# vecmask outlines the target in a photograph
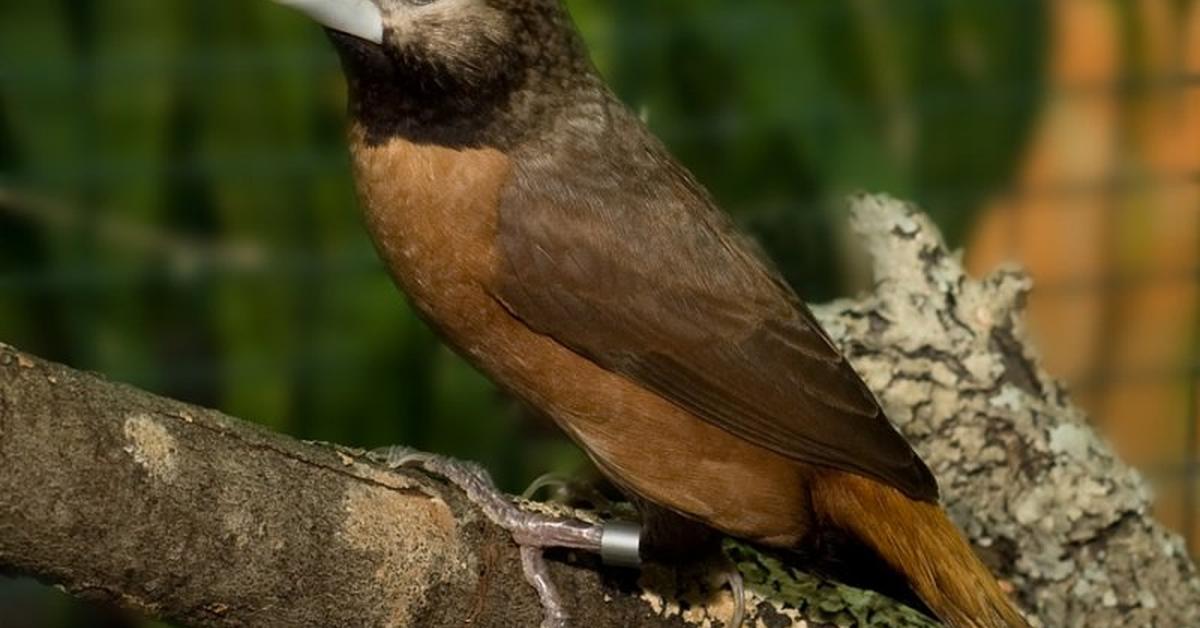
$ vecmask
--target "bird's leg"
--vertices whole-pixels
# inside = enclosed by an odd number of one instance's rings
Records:
[[[373,457],[393,468],[416,467],[444,478],[462,490],[468,499],[480,508],[489,519],[509,532],[520,547],[524,572],[529,583],[537,590],[545,611],[544,628],[558,628],[565,625],[567,615],[548,573],[541,551],[547,548],[570,548],[602,554],[606,529],[604,525],[523,511],[497,489],[487,472],[477,465],[402,447],[395,447],[373,452]]]
[[[478,506],[490,520],[511,533],[516,543],[522,547],[579,549],[596,553],[600,553],[603,525],[524,511],[519,508],[495,486],[488,473],[477,464],[401,447],[393,447],[376,453],[390,468],[415,467],[444,478],[464,492],[469,501]]]

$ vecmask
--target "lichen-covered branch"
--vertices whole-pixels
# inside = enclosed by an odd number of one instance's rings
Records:
[[[541,610],[523,579],[514,545],[455,491],[433,477],[382,470],[356,451],[296,441],[207,410],[194,408],[40,361],[0,345],[0,570],[35,576],[82,596],[100,598],[191,626],[536,626]],[[1021,302],[1030,282],[1010,269],[979,282],[967,277],[927,219],[912,208],[887,198],[862,196],[853,200],[853,221],[875,259],[877,284],[871,295],[818,308],[818,314],[940,479],[946,507],[1040,626],[1200,625],[1200,582],[1180,540],[1149,518],[1147,492],[1137,474],[1117,461],[1056,383],[1042,371],[1021,327]],[[558,554],[553,571],[571,609],[590,626],[718,626],[732,614],[731,598],[718,573],[649,567],[641,576],[599,568],[591,557]],[[729,543],[728,553],[744,572],[750,589],[750,626],[825,625],[928,626],[930,620],[882,597],[820,580],[744,546]]]
[[[946,507],[1000,576],[1012,584],[1023,607],[1034,612],[1043,626],[1200,626],[1200,581],[1180,539],[1151,518],[1148,489],[1138,474],[1117,459],[1109,446],[1093,432],[1060,383],[1051,378],[1042,368],[1023,327],[1022,308],[1031,281],[1015,269],[1003,269],[980,282],[966,276],[958,257],[948,252],[931,222],[914,208],[886,198],[865,196],[853,199],[853,222],[874,258],[875,289],[867,297],[820,307],[819,317],[848,354],[889,413],[940,479]]]

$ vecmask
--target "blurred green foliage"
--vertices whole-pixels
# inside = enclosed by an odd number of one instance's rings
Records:
[[[154,391],[226,411],[304,437],[367,446],[401,443],[483,461],[510,490],[547,470],[580,464],[579,454],[523,414],[441,345],[397,296],[360,227],[342,137],[343,89],[335,59],[316,26],[270,2],[239,0],[2,0],[0,11],[0,341]],[[842,289],[840,197],[854,188],[881,190],[922,201],[955,240],[962,236],[981,197],[1008,181],[1040,98],[1046,35],[1045,6],[1029,0],[570,0],[602,71],[729,210],[761,240],[803,296],[824,300]]]

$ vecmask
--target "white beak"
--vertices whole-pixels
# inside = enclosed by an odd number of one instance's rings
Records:
[[[383,43],[383,16],[377,5],[371,0],[274,0],[280,4],[290,6],[304,13],[323,26],[378,44]]]

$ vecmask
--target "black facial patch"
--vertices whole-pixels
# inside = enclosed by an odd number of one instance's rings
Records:
[[[455,4],[460,10],[414,10],[410,23],[386,25],[383,46],[335,32],[329,34],[339,53],[349,86],[352,118],[366,130],[368,143],[378,145],[394,137],[457,148],[490,146],[503,150],[526,138],[533,127],[543,123],[581,86],[597,85],[593,67],[568,15],[557,0],[481,1],[478,6]]]

